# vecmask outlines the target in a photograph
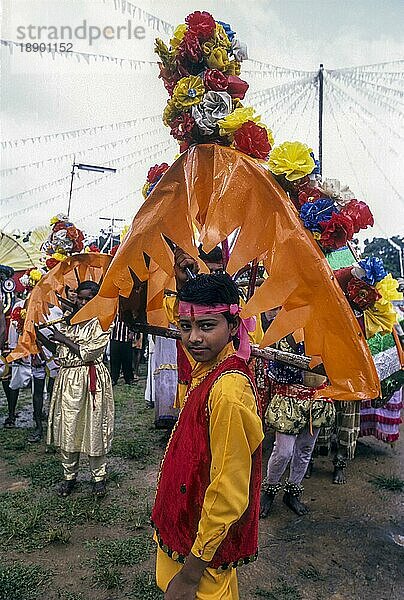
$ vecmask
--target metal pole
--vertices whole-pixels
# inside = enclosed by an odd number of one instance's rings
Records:
[[[320,64],[320,68],[318,73],[319,89],[319,151],[318,155],[319,159],[319,167],[320,175],[322,175],[323,159],[323,88],[324,84],[323,71],[323,64]]]
[[[73,185],[73,181],[75,172],[75,166],[76,168],[75,162],[73,162],[71,174],[71,179],[69,196],[68,209],[67,214],[68,218],[70,215],[71,201]]]

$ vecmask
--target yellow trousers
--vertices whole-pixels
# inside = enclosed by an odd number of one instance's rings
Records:
[[[237,574],[235,569],[230,569],[223,572],[218,572],[214,569],[206,568],[200,582],[196,596],[196,600],[239,600]],[[175,575],[181,570],[183,565],[173,560],[157,545],[156,572],[156,579],[158,587],[164,592],[167,590],[168,585]]]

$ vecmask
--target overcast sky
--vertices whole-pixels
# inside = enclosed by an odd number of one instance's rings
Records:
[[[316,71],[322,61],[326,70],[404,59],[403,25],[404,3],[398,0],[314,0],[192,1],[134,0],[133,4],[174,25],[183,22],[185,16],[194,10],[209,10],[216,19],[229,22],[248,46],[250,58],[291,69]],[[23,52],[17,47],[11,55],[7,48],[2,48],[2,140],[16,139],[103,125],[157,115],[162,112],[167,96],[153,66],[135,70],[126,65],[79,61],[73,56],[69,58]],[[404,183],[400,164],[403,150],[398,97],[393,99],[395,112],[362,99],[362,106],[369,114],[361,121],[361,109],[336,103],[326,88],[324,157],[324,173],[349,184],[359,198],[367,201],[375,214],[377,226],[372,234],[403,234],[404,207],[399,195]],[[99,131],[95,134],[19,146],[2,151],[2,170],[79,151],[81,162],[101,164],[126,156],[116,166],[129,168],[103,179],[102,183],[73,191],[72,216],[82,228],[95,232],[100,226],[99,216],[120,217],[130,221],[142,201],[139,189],[151,164],[173,161],[177,148],[160,121],[147,120],[131,128]],[[71,158],[66,158],[37,167],[21,169],[2,178],[2,198],[30,190],[44,184],[50,184],[44,191],[25,194],[0,205],[0,224],[10,231],[45,224],[54,213],[67,210]],[[83,24],[105,27],[127,24],[129,13],[122,14],[122,0],[3,0],[2,39],[18,41],[28,26],[79,26]],[[282,124],[281,106],[273,113],[260,109],[266,124],[277,123],[276,142],[280,143],[286,139],[299,139],[313,146],[317,154],[317,100],[314,87]],[[157,32],[132,17],[131,26],[145,25],[144,39],[96,40],[72,40],[74,51],[154,62],[153,45]],[[251,94],[287,80],[247,76]],[[82,173],[74,182],[76,188],[100,177],[90,173]],[[117,141],[115,147],[97,148],[112,141]],[[11,217],[7,215],[27,208],[28,212]],[[242,68],[254,69],[247,61]],[[397,65],[385,70],[397,72]],[[399,89],[398,82],[387,86]],[[383,92],[374,87],[381,99]]]

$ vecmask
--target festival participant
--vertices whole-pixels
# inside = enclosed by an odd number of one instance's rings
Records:
[[[130,385],[134,383],[134,378],[132,364],[132,335],[126,323],[117,315],[115,320],[110,339],[110,358],[112,385],[115,386],[118,382],[121,370],[126,384]]]
[[[246,361],[249,355],[249,342],[247,332],[254,324],[239,319],[239,293],[236,285],[227,274],[204,274],[186,282],[186,268],[191,264],[188,259],[176,266],[176,275],[182,286],[179,292],[179,319],[182,341],[192,361],[192,380],[177,423],[166,450],[161,469],[152,517],[155,529],[155,538],[158,542],[156,572],[158,586],[164,591],[166,600],[221,598],[238,599],[238,587],[235,567],[255,559],[257,553],[262,428],[254,385]],[[238,333],[239,346],[237,354],[232,343]]]
[[[270,360],[269,366],[271,374],[271,397],[265,417],[268,425],[275,430],[275,443],[267,467],[267,475],[264,479],[262,485],[260,517],[264,518],[269,515],[276,495],[282,488],[281,480],[290,462],[289,478],[285,483],[283,501],[291,510],[300,516],[308,512],[308,507],[299,500],[304,490],[301,483],[305,475],[321,426],[332,424],[334,417],[334,404],[320,397],[315,398],[316,389],[320,389],[325,380],[324,377],[310,373],[304,374],[297,368]],[[296,344],[291,335],[279,342],[280,350],[302,354],[304,352],[303,343]]]
[[[109,338],[109,331],[103,331],[96,317],[88,321],[75,325],[62,324],[60,331],[53,327],[53,341],[57,343],[60,365],[60,371],[56,379],[50,406],[48,428],[48,443],[60,448],[64,475],[64,480],[59,489],[60,496],[68,496],[74,488],[79,468],[80,451],[89,456],[90,469],[94,482],[93,491],[96,496],[103,496],[106,492],[106,456],[111,446],[113,433],[114,408],[111,379],[107,367],[103,364],[102,357]],[[99,285],[92,281],[84,281],[77,288],[77,307],[81,308],[98,293]]]

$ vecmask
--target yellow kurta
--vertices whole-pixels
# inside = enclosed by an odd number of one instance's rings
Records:
[[[248,380],[244,375],[237,373],[226,373],[213,385],[208,399],[209,415],[209,433],[211,452],[210,484],[206,491],[196,538],[191,551],[196,556],[207,562],[211,561],[217,549],[226,536],[231,525],[238,521],[248,506],[250,477],[253,454],[263,439],[262,423],[257,411],[255,396]],[[200,600],[211,599],[238,599],[236,572],[233,568],[223,572],[207,568],[201,580],[196,598]],[[158,547],[157,551],[156,576],[159,587],[165,592],[169,583],[183,566],[174,561]],[[191,389],[199,384],[216,365],[235,352],[230,342],[212,363],[196,363],[193,371]]]
[[[72,326],[63,325],[60,331],[80,347],[80,358],[67,347],[61,343],[58,348],[58,361],[61,367],[54,386],[49,413],[47,443],[59,447],[68,452],[82,452],[92,456],[103,456],[110,450],[113,436],[114,408],[112,386],[109,372],[102,360],[104,351],[109,339],[109,331],[103,332],[97,317],[89,321]],[[95,402],[89,388],[89,362],[95,363],[96,375],[96,391]]]
[[[165,296],[163,302],[163,307],[169,322],[179,328],[178,303],[177,296],[173,295]],[[256,325],[254,330],[248,333],[251,344],[260,344],[263,338],[264,333],[262,327],[260,315],[256,319]],[[174,404],[174,408],[182,408],[188,385],[179,382],[177,386],[177,392]],[[193,360],[185,348],[183,348],[186,355],[193,366]],[[240,297],[240,306],[245,306],[245,301]]]

